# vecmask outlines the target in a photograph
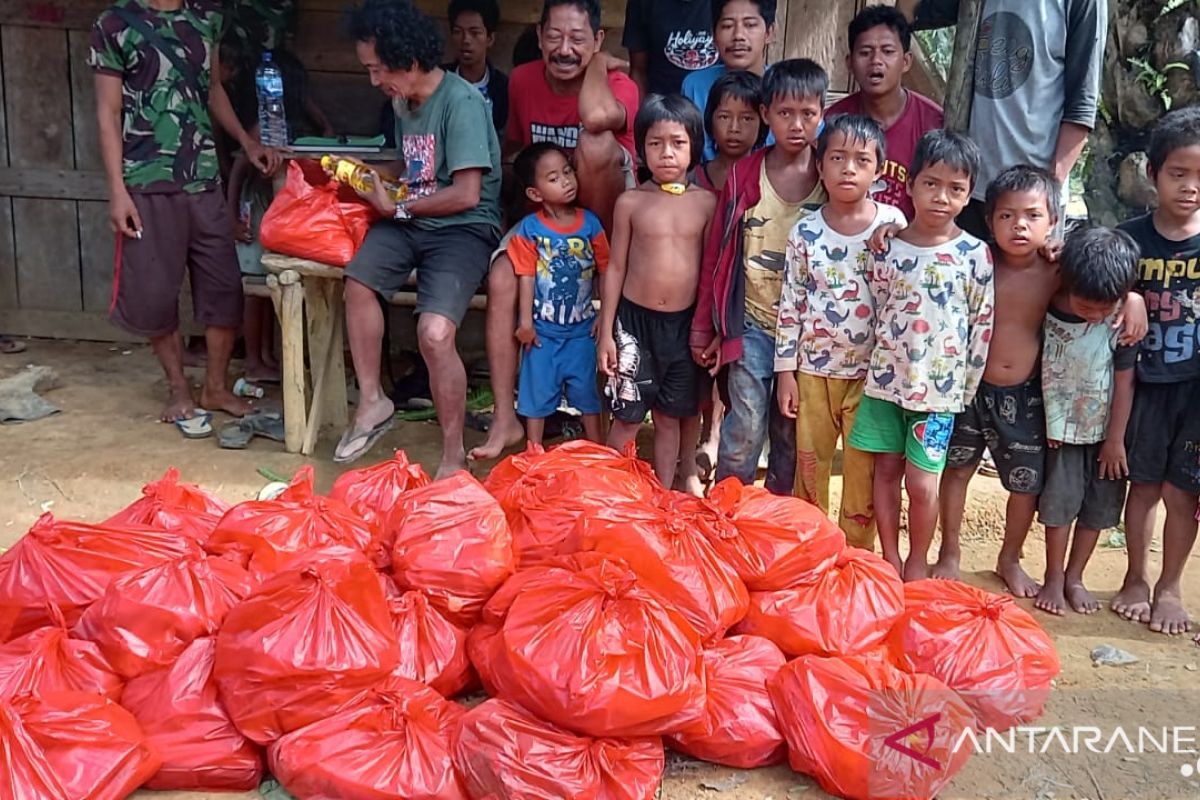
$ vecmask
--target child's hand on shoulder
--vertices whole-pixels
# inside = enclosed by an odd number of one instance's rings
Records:
[[[866,242],[868,249],[877,254],[886,254],[890,248],[890,241],[898,235],[905,227],[897,223],[885,223],[876,228]]]
[[[1099,469],[1099,476],[1103,479],[1117,480],[1127,478],[1129,474],[1127,463],[1125,444],[1120,437],[1109,437],[1103,444],[1098,455]]]
[[[1123,346],[1131,346],[1140,342],[1146,335],[1148,331],[1148,319],[1144,297],[1131,291],[1126,297],[1121,309],[1113,323],[1114,328],[1119,328],[1121,332],[1118,342]]]
[[[776,377],[778,406],[783,416],[789,419],[795,419],[798,414],[798,385],[796,375],[790,372],[777,372]]]
[[[527,352],[532,347],[542,347],[537,335],[532,323],[526,324],[523,323],[516,329],[515,336]]]
[[[1051,238],[1040,248],[1039,253],[1045,260],[1053,264],[1058,264],[1064,245],[1064,240],[1057,238]]]

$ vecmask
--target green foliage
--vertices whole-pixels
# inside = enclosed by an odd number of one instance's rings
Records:
[[[1165,64],[1160,71],[1143,58],[1129,58],[1128,63],[1139,71],[1135,79],[1153,96],[1158,98],[1168,112],[1171,108],[1173,100],[1168,90],[1168,75],[1171,71],[1180,69],[1185,70],[1189,69],[1187,64],[1180,62],[1172,62]]]
[[[955,33],[954,26],[932,30],[918,31],[914,34],[922,51],[944,80],[948,77],[952,59]]]

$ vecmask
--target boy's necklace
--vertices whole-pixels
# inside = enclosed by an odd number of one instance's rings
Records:
[[[685,193],[689,184],[686,182],[656,182],[660,190],[672,195],[678,196]]]

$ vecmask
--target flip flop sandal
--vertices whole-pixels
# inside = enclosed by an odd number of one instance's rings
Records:
[[[202,439],[211,436],[213,432],[212,424],[213,414],[206,410],[198,408],[194,410],[194,416],[189,419],[177,420],[174,423],[184,437],[188,439]]]
[[[242,450],[248,446],[254,435],[252,428],[244,419],[235,419],[222,425],[218,431],[218,443],[221,448],[226,449]]]
[[[371,449],[378,441],[394,425],[394,414],[368,431],[355,431],[352,427],[345,432],[334,451],[333,462],[338,463],[349,463],[359,458]]]
[[[17,340],[4,336],[0,336],[0,354],[16,354],[24,352],[27,348],[26,342]]]
[[[285,431],[281,415],[277,412],[260,411],[226,423],[218,431],[219,446],[226,449],[245,449],[255,436],[281,442],[285,440]]]

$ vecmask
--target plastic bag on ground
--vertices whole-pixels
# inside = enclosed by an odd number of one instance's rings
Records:
[[[248,573],[231,560],[207,557],[198,547],[185,557],[122,576],[112,582],[103,596],[84,613],[74,630],[79,637],[96,643],[117,672],[127,679],[171,663],[198,637],[214,635],[230,609],[250,594],[252,581]]]
[[[454,761],[469,796],[499,800],[652,800],[660,783],[664,768],[664,753],[661,741],[655,737],[632,739],[589,738],[577,735],[540,720],[518,706],[499,699],[491,699],[465,713],[454,746]]]
[[[163,530],[179,530],[191,536],[202,544],[206,540],[221,518],[231,508],[228,504],[194,484],[180,482],[178,469],[170,466],[162,478],[143,487],[142,497],[104,522],[106,526],[120,527],[128,525],[141,525]]]
[[[736,478],[728,478],[715,485],[708,498],[736,527],[738,535],[734,537],[722,535],[712,537],[712,544],[740,575],[750,591],[773,591],[812,582],[832,566],[846,545],[844,533],[817,507],[799,498],[774,495],[759,487],[742,485]]]
[[[453,622],[466,626],[476,621],[489,597],[513,573],[514,559],[512,538],[504,513],[496,501],[469,472],[461,471],[436,483],[407,492],[400,498],[393,517],[395,541],[392,556],[393,575],[400,589],[421,591],[437,609]]]
[[[770,639],[789,656],[812,654],[828,656],[859,654],[876,648],[883,644],[904,610],[904,585],[892,566],[879,556],[864,550],[847,547],[828,570],[813,582],[777,591],[751,593],[749,613],[735,629],[736,633],[753,634]]]
[[[970,758],[972,747],[954,747],[965,729],[973,727],[974,716],[963,700],[936,678],[905,673],[892,666],[881,650],[866,655],[838,658],[804,656],[790,661],[768,685],[789,750],[791,769],[815,777],[826,792],[850,800],[926,800],[937,795]]]
[[[16,782],[15,791],[4,796],[19,798],[52,798],[56,800],[121,800],[131,794],[159,769],[160,757],[146,741],[133,716],[112,701],[88,693],[62,692],[37,697],[28,695],[0,703],[0,776],[0,787]],[[6,758],[12,758],[18,764],[3,764]],[[38,776],[26,786],[19,782]]]
[[[311,160],[294,160],[289,163],[284,187],[276,193],[261,222],[259,236],[264,248],[290,256],[317,261],[324,264],[343,267],[349,263],[364,240],[371,223],[376,217],[375,212],[348,187],[331,180],[325,175],[318,162]]]
[[[399,660],[395,636],[380,580],[362,553],[344,547],[329,547],[302,554],[229,613],[218,635],[214,672],[222,702],[241,734],[260,744],[268,744],[285,734],[331,715],[362,692],[373,687],[393,670]]]
[[[519,592],[505,592],[499,599],[512,602],[504,609],[492,606],[481,627],[485,632],[502,615],[499,635],[478,643],[487,654],[482,668],[503,699],[514,701],[542,719],[582,734],[601,737],[647,736],[669,733],[691,723],[702,716],[704,694],[697,634],[678,613],[665,607],[640,584],[635,574],[623,563],[598,553],[580,553],[518,574]]]
[[[344,503],[315,494],[313,467],[305,466],[296,473],[287,489],[273,500],[245,502],[233,507],[221,520],[206,545],[206,549],[215,555],[232,556],[248,569],[256,580],[263,580],[281,569],[297,554],[321,547],[338,545],[368,552],[379,535],[378,529],[353,512]]]
[[[68,626],[75,624],[84,609],[100,597],[115,577],[183,556],[194,546],[192,540],[184,534],[131,525],[115,528],[58,520],[48,513],[42,515],[29,531],[0,557],[0,641],[6,641],[55,622],[47,609],[52,605],[59,608]]]
[[[10,698],[22,694],[41,695],[66,691],[92,693],[117,701],[124,683],[94,643],[71,638],[58,610],[51,607],[50,613],[57,623],[32,632],[0,646],[0,697]]]
[[[353,511],[385,531],[389,529],[393,510],[402,495],[409,491],[429,485],[432,481],[420,465],[409,461],[406,452],[397,449],[392,459],[367,467],[345,472],[335,480],[329,496],[344,503]]]
[[[668,741],[672,748],[698,759],[740,769],[749,769],[781,763],[786,759],[786,747],[767,685],[786,662],[786,658],[776,645],[764,638],[752,636],[732,636],[703,651],[706,699],[703,719],[683,730],[669,736]]]
[[[452,764],[451,743],[464,712],[460,706],[445,700],[432,689],[416,682],[393,677],[369,695],[341,712],[285,736],[269,748],[270,771],[290,793],[305,800],[468,800]]]
[[[464,690],[473,681],[473,672],[466,649],[467,631],[447,620],[420,592],[413,591],[397,593],[387,600],[399,648],[400,660],[392,674],[426,684],[448,698]]]
[[[147,741],[160,755],[163,764],[146,785],[148,789],[203,791],[247,791],[257,788],[262,778],[263,760],[259,749],[238,732],[218,698],[218,691],[212,676],[216,643],[213,637],[194,640],[171,666],[145,674],[128,682],[121,698],[121,705],[133,714],[143,730]]]
[[[1015,725],[1031,722],[1041,716],[1053,682],[1061,668],[1053,641],[1033,617],[1008,596],[990,593],[956,581],[929,580],[911,582],[904,585],[905,610],[888,641],[894,658],[903,669],[933,675],[955,690],[974,710],[981,728],[1005,730]]]

